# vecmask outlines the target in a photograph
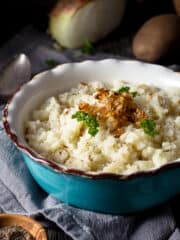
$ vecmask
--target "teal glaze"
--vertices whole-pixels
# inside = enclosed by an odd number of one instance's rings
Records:
[[[59,200],[71,205],[81,208],[98,212],[117,214],[118,213],[125,214],[147,209],[166,201],[173,197],[176,193],[180,192],[180,168],[176,167],[163,170],[153,175],[144,176],[140,176],[125,180],[101,179],[95,179],[67,174],[63,174],[56,172],[52,169],[34,161],[27,155],[23,152],[23,156],[28,167],[32,175],[40,186],[47,192]]]

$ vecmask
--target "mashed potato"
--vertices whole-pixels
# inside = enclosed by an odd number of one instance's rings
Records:
[[[124,82],[120,82],[118,87],[108,86],[100,82],[93,82],[89,84],[81,83],[75,88],[58,96],[53,96],[48,99],[32,112],[31,117],[25,124],[25,136],[27,141],[31,148],[41,155],[51,160],[64,167],[79,169],[88,172],[101,172],[121,174],[128,174],[140,171],[146,171],[160,166],[173,161],[180,157],[180,89],[170,89],[167,91],[145,85],[133,85]],[[78,112],[85,112],[90,116],[94,116],[93,119],[97,124],[94,134],[90,134],[88,122],[72,117]],[[150,135],[142,125],[144,119],[149,119],[154,125],[150,127]]]

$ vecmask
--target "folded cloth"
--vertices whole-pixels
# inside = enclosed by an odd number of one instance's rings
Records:
[[[140,213],[130,216],[118,216],[91,212],[72,207],[58,201],[46,193],[36,184],[26,166],[20,153],[7,137],[3,128],[2,121],[0,121],[0,212],[25,214],[33,217],[37,217],[40,222],[42,217],[46,220],[41,222],[45,225],[51,225],[50,221],[55,223],[61,229],[74,240],[115,240],[119,239],[124,240],[176,240],[180,239],[180,233],[176,225],[173,215],[169,206],[160,206],[150,211]],[[35,38],[33,42],[37,43],[29,48],[19,49],[14,52],[13,47],[21,45],[20,37],[16,37],[14,41],[9,44],[10,47],[5,46],[2,50],[2,54],[0,54],[0,67],[3,56],[7,58],[7,48],[13,54],[24,51],[31,58],[33,74],[46,68],[45,60],[50,58],[54,59],[60,63],[78,60],[79,62],[87,57],[78,55],[78,51],[71,51],[59,52],[49,47],[49,40],[42,42],[42,35],[39,39]],[[106,57],[106,55],[100,54],[93,58],[100,59]],[[0,106],[1,115],[4,106]],[[30,33],[31,37],[35,35]],[[26,39],[25,36],[21,40]]]

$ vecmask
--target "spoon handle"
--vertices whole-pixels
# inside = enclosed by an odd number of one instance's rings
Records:
[[[25,54],[19,54],[11,59],[11,60],[0,72],[0,103],[6,103],[7,101],[22,84],[28,81],[31,77],[31,64],[28,58]]]

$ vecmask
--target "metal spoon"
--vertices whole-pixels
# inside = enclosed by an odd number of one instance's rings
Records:
[[[31,76],[31,64],[28,58],[25,54],[20,54],[16,56],[0,71],[0,103],[6,103],[9,98],[10,98],[20,85],[21,85],[29,80]]]

